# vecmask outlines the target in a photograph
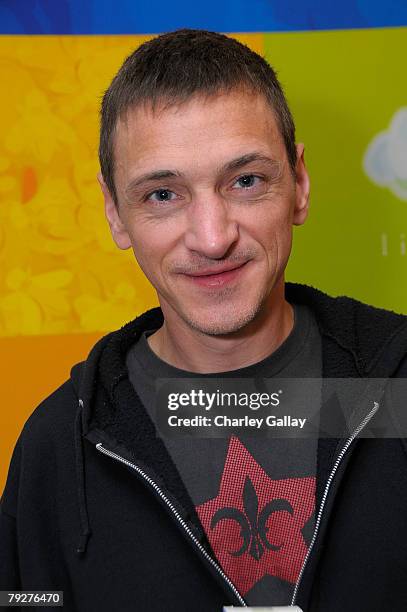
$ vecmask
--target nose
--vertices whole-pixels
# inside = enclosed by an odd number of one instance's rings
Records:
[[[239,239],[239,230],[237,221],[232,217],[230,208],[228,204],[222,197],[212,193],[200,196],[194,199],[188,211],[188,215],[187,228],[184,237],[186,247],[190,250],[212,259],[219,259],[225,256],[231,247]]]

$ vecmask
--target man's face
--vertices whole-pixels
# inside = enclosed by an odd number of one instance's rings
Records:
[[[240,91],[234,91],[206,99],[198,96],[181,105],[153,112],[150,108],[141,107],[128,111],[127,120],[119,122],[115,138],[115,182],[118,199],[117,209],[102,179],[106,213],[116,245],[123,249],[131,247],[141,268],[156,290],[166,320],[175,320],[206,334],[215,335],[236,332],[261,315],[270,304],[273,288],[283,281],[283,274],[291,249],[292,225],[303,223],[307,215],[309,183],[303,160],[303,147],[299,144],[296,180],[290,171],[285,148],[272,111],[263,96]]]

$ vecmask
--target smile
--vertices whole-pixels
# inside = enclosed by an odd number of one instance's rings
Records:
[[[196,285],[204,287],[219,287],[230,283],[238,279],[248,262],[244,262],[243,264],[234,268],[215,273],[201,273],[194,275],[184,275],[187,279],[191,281]]]

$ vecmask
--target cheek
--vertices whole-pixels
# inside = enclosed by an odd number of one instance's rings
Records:
[[[142,241],[138,241],[133,244],[133,251],[137,261],[145,273],[149,270],[152,271],[156,268],[159,262],[161,257],[160,250],[155,246],[151,244],[146,244]]]
[[[251,235],[266,248],[274,248],[278,245],[283,245],[290,241],[292,229],[291,221],[288,215],[282,216],[279,214],[273,214],[269,212],[256,218],[256,222],[252,223],[250,231]]]
[[[250,225],[247,226],[252,239],[256,241],[259,247],[265,262],[267,262],[268,273],[274,274],[277,270],[284,266],[289,256],[291,250],[292,236],[292,224],[290,215],[290,211],[287,206],[281,207],[270,205],[267,210],[262,211],[256,218],[252,217]]]
[[[171,253],[173,246],[173,242],[171,239],[171,234],[166,227],[153,227],[140,224],[136,231],[131,232],[131,242],[133,251],[136,259],[141,269],[150,280],[160,275],[160,271],[165,264],[166,257]]]

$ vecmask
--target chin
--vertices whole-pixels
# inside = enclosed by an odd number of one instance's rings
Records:
[[[198,314],[197,312],[185,314],[183,317],[190,327],[206,335],[216,336],[233,334],[242,330],[254,320],[261,310],[261,304],[250,307],[245,303],[245,308],[240,310],[234,309],[220,309],[216,312],[212,312],[217,308],[212,308],[210,312],[203,312]]]

